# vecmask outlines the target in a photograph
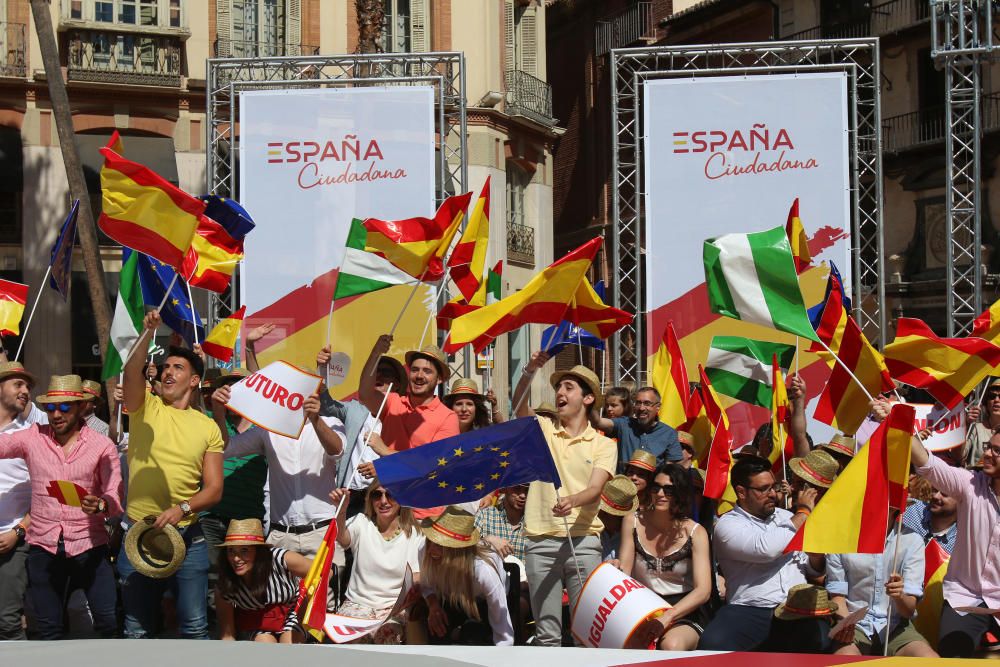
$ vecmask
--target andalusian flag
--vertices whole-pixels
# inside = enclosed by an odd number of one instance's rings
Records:
[[[76,507],[82,507],[82,501],[85,496],[89,495],[87,491],[81,486],[72,482],[61,480],[51,480],[46,489],[48,495],[54,498],[61,504]]]
[[[236,266],[244,256],[243,241],[234,239],[220,223],[203,216],[200,220],[190,248],[184,258],[181,273],[190,285],[221,294],[228,288]]]
[[[783,452],[785,461],[794,456],[794,442],[788,431],[789,401],[784,378],[776,353],[772,359],[772,383],[771,416],[772,446],[771,451],[768,457],[773,469],[781,469],[783,461]]]
[[[367,242],[368,232],[361,220],[354,219],[349,230],[345,253],[339,269],[334,295],[334,300],[375,291],[406,283],[414,283],[414,278],[396,267],[383,257],[365,250]]]
[[[895,340],[884,348],[885,362],[893,378],[905,383],[925,390],[948,409],[952,409],[1000,364],[1000,347],[980,338],[939,338],[922,320],[910,318],[898,318]]]
[[[365,250],[382,256],[395,266],[411,276],[427,282],[433,282],[442,278],[445,272],[444,259],[460,226],[472,196],[472,192],[447,198],[441,205],[433,218],[413,218],[395,221],[385,221],[372,218],[363,221],[367,234]]]
[[[548,267],[534,277],[519,291],[497,302],[456,318],[452,323],[451,333],[445,351],[451,354],[470,342],[477,353],[500,335],[516,329],[527,323],[557,324],[564,319],[570,304],[602,244],[602,239],[598,237],[582,245]]]
[[[104,233],[122,245],[148,255],[177,269],[181,267],[185,256],[190,247],[205,209],[205,203],[178,188],[148,168],[124,158],[112,148],[117,137],[113,135],[111,144],[99,150],[105,159],[101,172],[102,198],[102,211],[97,223]]]
[[[786,553],[796,551],[816,553],[883,553],[888,523],[889,506],[904,509],[910,461],[910,448],[915,412],[911,405],[896,403],[869,441],[855,456],[825,494],[785,549]]]
[[[490,179],[488,175],[479,198],[474,206],[462,235],[449,258],[450,275],[462,297],[470,302],[480,286],[485,268],[490,222],[489,218],[490,204]]]
[[[941,612],[943,605],[943,580],[947,572],[950,555],[932,535],[925,548],[925,566],[923,596],[919,601],[916,608],[917,613],[913,619],[914,626],[924,637],[932,647],[936,649],[938,641]]]
[[[808,246],[808,239],[799,215],[799,201],[797,197],[793,202],[789,211],[785,229],[794,260],[797,273],[802,273],[809,265],[811,261],[811,255]]]
[[[672,323],[668,322],[662,340],[654,357],[649,375],[649,380],[653,387],[660,393],[661,401],[658,420],[678,430],[688,419],[689,384],[684,361]]]
[[[703,252],[707,291],[712,312],[786,332],[811,340],[816,340],[816,334],[809,321],[799,285],[791,249],[783,228],[776,227],[768,231],[745,234],[732,234],[704,241]]]
[[[223,319],[214,327],[201,344],[202,350],[207,354],[227,364],[232,358],[234,349],[246,310],[245,305],[228,317]]]
[[[20,335],[20,324],[25,308],[28,292],[28,285],[6,280],[0,280],[0,335]]]
[[[735,336],[715,336],[712,340],[705,368],[706,375],[719,393],[751,404],[766,408],[771,406],[771,373],[770,365],[772,358],[777,358],[782,368],[787,370],[794,358],[796,348],[792,345],[766,342]]]
[[[143,329],[144,307],[138,272],[139,253],[125,251],[122,267],[119,276],[120,284],[102,374],[102,381],[121,373],[130,350],[138,339]]]

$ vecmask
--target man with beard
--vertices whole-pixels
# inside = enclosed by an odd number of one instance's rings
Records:
[[[938,489],[932,489],[930,499],[926,502],[915,500],[907,508],[903,516],[903,525],[923,539],[926,545],[932,539],[936,540],[944,550],[951,554],[954,549],[957,537],[957,522],[958,504],[955,498]]]
[[[84,589],[97,633],[106,639],[117,634],[115,577],[108,560],[108,533],[104,526],[104,517],[119,515],[122,510],[118,493],[121,481],[117,450],[111,440],[86,426],[84,416],[89,399],[78,375],[52,376],[48,392],[37,399],[48,416],[50,424],[0,436],[0,459],[20,458],[26,461],[30,472],[32,492],[31,511],[33,518],[27,535],[29,590],[40,640],[56,640],[64,637],[64,609],[68,590]],[[48,489],[57,481],[69,482],[86,490],[80,498],[57,497]],[[59,493],[74,496],[80,493],[59,484]]]
[[[480,530],[484,539],[503,557],[513,556],[523,563],[525,547],[523,524],[524,511],[528,489],[527,484],[503,489],[503,494],[497,504],[482,509],[475,517],[475,524]]]
[[[795,514],[776,506],[780,485],[773,476],[771,462],[760,457],[746,456],[737,460],[731,471],[731,481],[737,497],[736,507],[718,520],[713,541],[719,567],[726,581],[726,603],[701,635],[699,650],[826,652],[829,626],[817,619],[781,620],[774,617],[775,608],[785,602],[792,586],[806,583],[806,577],[820,575],[810,565],[806,554],[801,552],[783,553],[786,547],[815,505],[816,490],[808,486],[798,495]]]
[[[659,413],[661,398],[658,391],[652,387],[642,387],[637,391],[633,405],[633,415],[613,418],[598,417],[595,412],[592,421],[593,425],[609,436],[616,439],[618,444],[618,472],[623,473],[634,452],[639,449],[645,450],[656,456],[657,466],[667,462],[678,462],[684,457],[676,430],[659,420]]]

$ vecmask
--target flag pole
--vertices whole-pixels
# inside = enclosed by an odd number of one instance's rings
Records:
[[[35,312],[43,291],[51,273],[51,262],[46,270],[45,274],[41,283],[24,329],[21,335],[18,347],[14,358],[14,362],[18,360]]]
[[[568,520],[567,516],[562,516],[563,522],[573,559],[576,566],[576,571],[581,595],[585,585],[580,568],[580,562],[577,556],[570,532]],[[557,492],[557,500],[561,500],[561,499]]]
[[[195,317],[195,311],[191,289],[189,281],[186,286],[189,299],[189,303],[191,307],[191,319],[193,327],[194,345],[200,345],[200,342],[198,338],[197,326],[198,324]]]
[[[168,299],[171,292],[178,279],[178,275],[176,271],[169,285],[165,291],[164,295],[160,303],[155,310],[158,312],[162,309]],[[135,341],[134,341],[124,362],[122,367],[126,366],[134,355],[138,347],[138,342],[142,337],[142,333]]]
[[[800,337],[796,335],[795,342],[795,372],[797,376],[799,372],[799,349]]]
[[[335,304],[335,300],[332,296],[328,316],[328,321],[326,337],[326,345],[329,346],[331,345],[332,330],[332,318],[334,311]]]
[[[898,562],[899,548],[901,533],[902,511],[898,511],[895,528],[896,534],[895,538],[894,553],[890,573],[890,577],[896,573],[896,567]],[[887,621],[885,630],[886,634],[883,644],[883,656],[888,657],[888,646],[891,627],[892,607],[893,607],[892,598],[888,598],[887,603]]]
[[[122,440],[122,432],[123,418],[122,401],[116,401],[116,437],[118,441],[114,444],[119,445]],[[121,371],[118,376],[118,386],[123,386],[123,381],[124,375]]]
[[[823,347],[850,376],[855,383],[861,388],[870,402],[874,401],[874,398],[868,390],[845,363],[830,349],[826,343],[821,340],[817,340]]]
[[[584,364],[583,359],[582,342],[581,329],[577,324],[577,342],[579,363],[582,367]]]
[[[390,336],[393,335],[414,296],[419,287],[423,284],[427,271],[427,269],[425,269],[420,278],[415,284],[402,308],[399,313],[389,333]]]

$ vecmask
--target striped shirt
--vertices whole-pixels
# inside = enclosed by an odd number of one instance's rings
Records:
[[[238,609],[247,610],[260,610],[273,605],[290,605],[296,601],[298,593],[298,580],[288,569],[285,563],[286,549],[272,548],[272,556],[273,562],[265,593],[265,598],[262,600],[254,596],[241,579],[237,579],[235,591],[231,594],[224,595],[224,599]],[[293,629],[299,624],[295,612],[291,611],[285,621],[284,631]]]
[[[513,555],[523,562],[525,558],[525,538],[522,521],[512,525],[509,520],[501,498],[496,505],[487,507],[479,511],[475,517],[475,524],[484,536],[492,536],[507,540],[513,548]]]
[[[123,512],[119,495],[122,482],[117,451],[113,442],[84,425],[80,430],[75,443],[67,456],[62,446],[54,439],[51,426],[32,425],[30,428],[10,434],[0,434],[0,459],[21,458],[26,462],[30,476],[32,498],[30,507],[31,519],[26,538],[28,543],[56,554],[59,538],[63,539],[66,556],[74,556],[93,548],[108,543],[108,534],[104,526],[105,515],[87,515],[81,508],[62,504],[48,493],[47,486],[57,480],[72,482],[81,486],[90,494],[104,499],[108,505],[107,516],[117,516]]]

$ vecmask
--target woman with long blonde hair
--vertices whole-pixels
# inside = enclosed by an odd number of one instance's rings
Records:
[[[426,519],[420,527],[427,541],[421,568],[421,586],[428,605],[428,626],[431,644],[449,643],[484,645],[513,645],[514,635],[507,604],[506,575],[500,558],[481,539],[472,514],[460,508],[451,505],[437,519]]]

